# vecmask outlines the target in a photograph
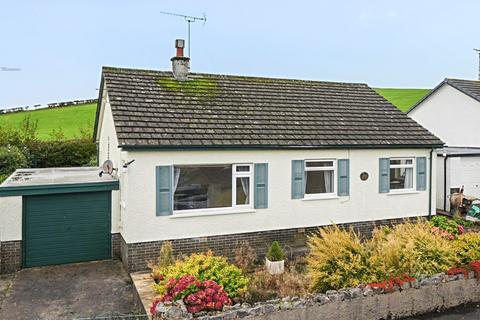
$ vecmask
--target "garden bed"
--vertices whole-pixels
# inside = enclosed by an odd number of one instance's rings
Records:
[[[318,234],[310,236],[308,240],[309,254],[303,259],[295,260],[285,256],[280,243],[274,242],[266,254],[266,260],[259,259],[248,243],[236,244],[236,258],[234,263],[211,252],[194,254],[175,260],[173,256],[171,244],[167,242],[162,247],[158,261],[150,264],[153,272],[140,276],[132,275],[145,309],[151,313],[154,319],[188,319],[192,318],[211,319],[255,318],[276,319],[317,318],[334,319],[377,319],[406,317],[457,306],[465,303],[480,302],[480,233],[465,232],[466,228],[458,223],[438,217],[429,221],[406,222],[393,228],[377,228],[370,239],[364,239],[352,230],[344,230],[334,226],[320,229]]]

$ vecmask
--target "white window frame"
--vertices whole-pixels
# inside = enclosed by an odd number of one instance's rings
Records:
[[[238,164],[220,163],[211,163],[207,164],[178,164],[173,166],[172,174],[174,174],[175,166],[196,167],[207,166],[216,166],[229,165],[231,166],[232,186],[232,201],[231,206],[227,207],[209,208],[194,209],[182,210],[173,210],[174,215],[185,215],[197,213],[220,213],[239,210],[248,209],[253,209],[254,194],[253,183],[253,164],[245,163]],[[250,181],[249,185],[250,189],[250,203],[247,205],[236,205],[236,177],[250,177]],[[236,166],[249,166],[249,171],[241,172],[236,172]],[[175,196],[173,191],[172,193],[172,202],[173,208],[175,205]]]
[[[389,159],[389,171],[392,169],[412,168],[412,188],[395,189],[391,189],[390,186],[391,180],[390,182],[391,177],[390,176],[389,178],[389,185],[390,193],[402,193],[406,192],[415,191],[416,187],[416,172],[415,168],[416,164],[415,161],[415,157],[395,157]],[[391,162],[393,160],[410,160],[413,162],[410,164],[398,164],[392,165]]]
[[[232,167],[232,208],[253,208],[253,165],[251,164],[233,164]],[[236,204],[236,196],[237,192],[236,183],[236,178],[240,178],[241,177],[248,177],[249,179],[249,204],[239,205]],[[238,172],[236,171],[237,167],[241,167],[239,166],[247,166],[249,167],[249,171]]]
[[[305,175],[305,186],[304,199],[316,199],[337,197],[337,159],[309,159],[305,161],[304,167]],[[306,188],[307,180],[307,171],[329,171],[333,170],[333,181],[334,187],[332,193],[321,193],[307,194]],[[307,167],[307,163],[312,162],[326,162],[328,161],[332,162],[332,166],[326,167]]]

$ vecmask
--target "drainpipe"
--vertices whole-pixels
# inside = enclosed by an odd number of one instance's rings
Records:
[[[444,202],[443,207],[444,211],[446,211],[447,195],[447,183],[446,179],[447,171],[447,160],[448,156],[445,152],[444,157],[444,168],[443,177],[444,181],[443,185],[444,189]]]
[[[432,157],[434,150],[434,148],[432,148],[430,152],[429,167],[429,208],[428,217],[429,221],[431,219],[432,203],[432,166],[433,160],[432,162]]]

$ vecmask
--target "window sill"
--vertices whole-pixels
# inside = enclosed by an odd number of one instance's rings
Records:
[[[174,219],[194,217],[213,216],[220,215],[239,214],[248,213],[253,213],[257,211],[253,208],[249,208],[247,209],[227,209],[219,211],[214,211],[192,212],[184,212],[186,213],[175,212],[168,218],[173,219]]]
[[[300,200],[305,201],[309,201],[322,200],[339,199],[340,199],[340,197],[336,195],[331,195],[327,196],[318,196],[306,197]]]
[[[413,194],[418,194],[419,192],[420,191],[412,190],[402,190],[400,191],[390,191],[390,192],[386,194],[389,195],[396,195]]]

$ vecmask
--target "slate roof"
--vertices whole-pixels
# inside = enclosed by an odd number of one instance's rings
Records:
[[[120,147],[125,148],[320,148],[343,147],[395,147],[399,146],[420,147],[438,146],[444,143],[395,107],[365,84],[234,76],[192,73],[187,83],[174,80],[171,72],[103,67],[102,87],[106,85]]]
[[[480,102],[480,80],[469,80],[461,79],[445,78],[444,80],[414,105],[409,109],[407,113],[411,112],[413,110],[427,99],[433,94],[441,87],[446,84],[447,84],[467,95],[476,100]]]
[[[474,99],[480,102],[480,81],[478,80],[473,80],[453,79],[448,78],[444,81],[449,84],[458,90],[468,95]]]

